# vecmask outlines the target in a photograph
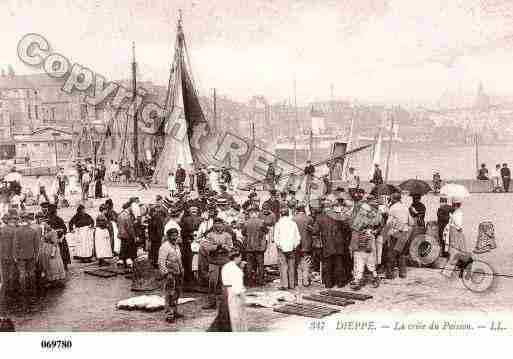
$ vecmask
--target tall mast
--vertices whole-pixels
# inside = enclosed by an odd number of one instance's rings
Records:
[[[298,117],[297,100],[297,93],[296,74],[294,74],[294,107],[295,115],[296,131],[297,131],[299,123],[298,122]],[[297,135],[297,132],[296,133]]]
[[[213,124],[214,132],[218,131],[217,130],[217,105],[216,92],[216,88],[214,88],[213,91]]]
[[[133,137],[134,135],[133,141],[134,161],[135,177],[137,178],[139,175],[139,162],[138,155],[139,153],[138,138],[137,103],[136,99],[137,95],[137,87],[136,70],[137,64],[136,66],[135,49],[135,42],[133,42],[132,47],[132,81],[133,97],[132,99],[134,108],[133,117]]]
[[[390,129],[388,138],[389,140],[389,144],[387,157],[385,175],[385,184],[388,183],[389,172],[390,164],[390,159],[392,151],[392,142],[393,142],[392,138],[392,134],[394,126],[394,115],[392,115]]]
[[[294,136],[294,164],[296,167],[297,163],[297,149],[296,140],[298,125],[298,117],[297,102],[297,98],[296,79],[296,75],[294,72],[294,106],[295,118],[295,122],[296,128]]]

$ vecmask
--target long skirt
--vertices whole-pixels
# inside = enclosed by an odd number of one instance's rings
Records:
[[[264,265],[274,265],[278,264],[278,251],[275,243],[274,242],[274,226],[273,226],[269,228],[269,232],[266,234],[267,248],[264,255]]]
[[[63,236],[60,243],[59,241],[59,248],[61,253],[61,257],[64,265],[65,270],[67,270],[67,266],[72,263],[71,262],[71,256],[70,252],[66,238],[66,236]]]
[[[213,322],[207,330],[209,332],[231,332],[232,328],[230,316],[229,304],[228,295],[228,288],[223,287],[223,294],[219,297],[218,304],[218,310],[217,315]]]
[[[112,258],[113,256],[110,240],[110,235],[108,229],[96,228],[94,232],[94,243],[96,254],[96,258],[100,259],[107,258]]]
[[[76,256],[80,258],[85,258],[85,259],[93,257],[93,245],[94,247],[93,230],[89,227],[81,227],[76,229]]]
[[[231,288],[226,288],[227,294],[228,305],[231,328],[233,332],[242,332],[247,331],[246,316],[244,298],[240,296],[233,293]]]
[[[69,184],[68,188],[70,193],[72,194],[77,193],[80,191],[80,185],[76,176],[69,176]]]
[[[103,188],[102,181],[100,180],[96,180],[95,183],[95,198],[102,198],[103,196]]]
[[[61,255],[59,246],[55,244],[49,243],[43,241],[40,246],[38,264],[42,276],[45,281],[51,282],[66,279],[66,274]]]

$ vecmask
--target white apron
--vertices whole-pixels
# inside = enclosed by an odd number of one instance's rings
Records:
[[[82,258],[88,258],[92,257],[93,253],[93,247],[94,243],[93,234],[93,230],[89,227],[81,227],[75,229],[77,243],[76,252],[76,256]]]
[[[112,258],[113,256],[111,247],[109,231],[107,229],[97,228],[94,231],[94,241],[96,256],[96,258],[100,259],[105,258]]]

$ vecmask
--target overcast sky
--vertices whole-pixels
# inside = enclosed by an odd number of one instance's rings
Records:
[[[265,0],[108,0],[86,1],[56,0],[2,0],[0,6],[0,68],[10,62],[18,73],[30,73],[30,69],[16,58],[16,44],[25,33],[40,33],[48,39],[54,50],[112,79],[128,78],[132,40],[136,42],[141,78],[161,84],[166,84],[175,40],[178,9],[183,9],[184,26],[195,79],[202,94],[207,95],[215,86],[219,93],[243,101],[260,94],[276,102],[294,97],[294,75],[297,79],[297,94],[299,104],[330,98],[330,83],[334,85],[335,98],[350,98],[391,103],[434,105],[443,93],[474,92],[480,80],[489,94],[508,96],[513,95],[513,6],[501,0],[343,0],[277,1]]]

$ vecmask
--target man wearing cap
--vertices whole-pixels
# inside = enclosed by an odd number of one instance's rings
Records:
[[[207,184],[207,176],[206,171],[204,168],[200,168],[197,172],[196,178],[196,182],[198,193],[201,194],[206,190]]]
[[[205,214],[205,218],[199,226],[197,233],[197,237],[200,241],[200,244],[206,238],[207,234],[213,231],[214,221],[217,217],[217,207],[214,205],[210,205],[207,210]],[[198,256],[198,276],[201,284],[208,282],[208,274],[209,270],[208,259],[208,251],[206,251],[205,247],[200,245]]]
[[[10,292],[13,288],[15,265],[13,254],[14,252],[14,241],[17,222],[18,224],[18,216],[17,211],[13,209],[9,209],[6,215],[4,215],[3,220],[6,225],[0,228],[0,271],[2,286],[5,286],[5,291]]]
[[[258,200],[256,192],[250,192],[248,196],[248,198],[242,205],[242,209],[244,210],[248,210],[251,208],[256,206],[259,207],[259,200]]]
[[[195,173],[192,169],[191,172],[189,174],[189,189],[191,192],[194,191],[195,174]]]
[[[193,281],[193,273],[192,266],[193,254],[192,250],[191,245],[195,238],[195,233],[199,228],[202,221],[201,217],[199,215],[197,206],[190,206],[182,218],[180,222],[182,243],[180,245],[182,258],[182,262],[184,269],[184,280],[187,284]]]
[[[342,287],[349,283],[351,277],[352,263],[349,251],[349,245],[351,237],[351,229],[349,225],[351,218],[351,214],[346,212],[342,213],[341,208],[338,203],[332,203],[330,208],[326,208],[325,212],[319,215],[315,224],[313,232],[319,235],[322,248],[322,257],[321,261],[322,271],[322,281],[327,288],[331,288],[335,286]]]
[[[165,299],[165,307],[166,321],[173,322],[178,318],[183,317],[183,315],[177,312],[178,300],[182,292],[184,271],[181,259],[181,254],[180,249],[177,243],[178,235],[178,230],[175,228],[171,228],[167,231],[163,242],[159,250],[158,261],[160,272],[164,280],[162,292]]]
[[[164,225],[167,211],[160,203],[162,199],[160,196],[157,196],[156,204],[152,206],[149,212],[148,235],[150,244],[150,248],[148,257],[154,267],[158,267],[158,255],[159,251],[164,235]]]
[[[376,268],[377,259],[376,256],[376,237],[381,229],[382,223],[382,217],[380,211],[378,210],[379,204],[377,200],[374,196],[369,196],[359,207],[352,224],[352,236],[350,246],[354,264],[353,272],[354,280],[350,287],[354,290],[358,290],[364,285],[363,276],[365,268],[369,270],[373,277],[372,284],[376,289],[379,285],[379,279],[377,275]]]
[[[448,250],[445,246],[445,242],[443,237],[443,233],[445,228],[449,222],[451,213],[454,211],[453,207],[447,203],[447,197],[441,195],[440,200],[440,205],[437,211],[438,236],[439,243],[443,257],[448,255]]]
[[[375,164],[375,167],[372,178],[372,179],[369,181],[375,185],[383,184],[383,178],[381,169],[379,168],[379,164]]]
[[[282,208],[280,218],[274,228],[274,241],[277,247],[280,266],[280,277],[281,285],[280,289],[284,290],[289,289],[294,289],[295,285],[295,273],[296,269],[295,265],[296,249],[301,240],[299,230],[297,225],[289,215],[289,210],[286,208]]]
[[[269,165],[266,173],[265,180],[266,186],[268,190],[270,190],[274,189],[275,185],[275,181],[276,175],[273,163],[269,163]]]
[[[304,170],[305,180],[305,192],[307,196],[309,196],[311,191],[311,183],[313,179],[315,172],[315,167],[312,165],[310,160],[308,160],[306,166]]]
[[[393,193],[391,196],[391,205],[389,210],[389,214],[387,222],[387,229],[385,230],[385,234],[389,239],[384,241],[387,243],[387,251],[386,274],[387,279],[395,279],[394,267],[399,266],[399,277],[406,278],[406,261],[409,249],[407,244],[409,236],[411,219],[408,208],[401,202],[401,193]]]
[[[222,184],[221,186],[220,184],[220,192],[218,196],[218,199],[224,199],[226,200],[228,205],[232,205],[232,204],[236,203],[236,202],[233,196],[227,192],[227,188],[226,185]]]
[[[349,169],[348,180],[347,178],[348,186],[347,184],[349,194],[352,195],[354,194],[359,187],[360,189],[360,177],[356,174],[355,169],[354,167],[350,167]]]
[[[266,242],[271,244],[274,240],[274,227],[278,219],[275,215],[271,210],[268,203],[264,203],[262,206],[262,210],[259,215],[259,218],[262,219],[266,227]]]
[[[181,192],[183,189],[184,183],[186,179],[186,173],[185,169],[182,168],[181,164],[178,164],[176,171],[176,175],[175,178],[177,186],[178,191]]]
[[[248,282],[250,286],[260,286],[264,285],[264,254],[267,247],[267,243],[265,235],[267,231],[264,221],[260,218],[258,218],[258,208],[252,207],[250,210],[250,218],[243,224],[242,233],[244,239],[243,246],[245,257],[247,262]]]
[[[209,266],[209,286],[207,303],[202,309],[216,309],[216,293],[220,286],[220,273],[221,267],[229,261],[228,254],[233,248],[232,236],[226,231],[225,224],[221,218],[214,218],[214,230],[208,233],[205,241],[203,241],[201,245],[207,254],[207,258]]]
[[[312,261],[312,241],[313,219],[309,216],[306,213],[304,204],[299,204],[296,209],[296,214],[293,218],[296,223],[297,224],[300,236],[300,243],[297,248],[298,274],[298,282],[302,284],[305,288],[310,285],[310,265]]]
[[[280,215],[280,208],[281,206],[280,201],[278,198],[277,191],[274,189],[270,191],[269,190],[270,198],[265,201],[262,205],[262,208],[265,204],[271,212],[275,215],[275,220],[279,219]]]
[[[25,213],[21,215],[21,220],[15,232],[13,248],[13,258],[19,273],[21,290],[25,291],[32,287],[34,283],[36,257],[38,252],[40,237],[35,229],[30,226],[30,221],[34,213]]]
[[[294,216],[296,212],[296,208],[298,204],[298,201],[295,196],[296,194],[297,193],[293,190],[290,190],[289,193],[287,200],[287,207],[288,207],[292,217],[293,216]]]
[[[136,239],[135,222],[136,219],[132,211],[131,207],[127,204],[118,217],[118,238],[120,239],[121,245],[119,259],[121,260],[117,263],[131,266],[137,255]]]

